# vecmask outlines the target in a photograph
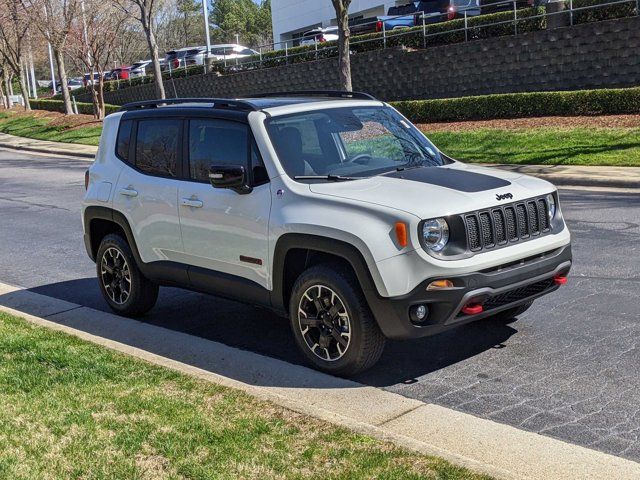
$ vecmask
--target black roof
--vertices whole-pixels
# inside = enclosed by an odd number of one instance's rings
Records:
[[[240,111],[257,111],[269,108],[305,103],[320,102],[339,99],[359,99],[376,100],[373,96],[365,93],[357,92],[327,91],[296,91],[292,92],[281,92],[255,95],[244,98],[231,99],[221,98],[176,98],[160,100],[153,100],[129,103],[122,106],[120,111],[131,111],[169,106],[178,107],[201,107]]]

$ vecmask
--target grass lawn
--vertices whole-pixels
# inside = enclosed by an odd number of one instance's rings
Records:
[[[437,131],[429,132],[429,124],[420,127],[437,147],[454,158],[469,162],[521,164],[636,166],[640,166],[640,128],[545,128],[523,129],[481,129],[450,131]]]
[[[98,145],[102,128],[101,124],[95,124],[87,126],[78,126],[57,121],[54,117],[38,117],[25,114],[17,114],[13,112],[0,111],[0,132],[18,136],[43,140],[92,145]]]
[[[23,479],[83,479],[238,478],[399,479],[430,478],[454,480],[486,478],[436,458],[416,454],[366,436],[354,433],[255,399],[241,392],[212,384],[143,362],[67,335],[31,325],[21,319],[0,313],[0,478]]]

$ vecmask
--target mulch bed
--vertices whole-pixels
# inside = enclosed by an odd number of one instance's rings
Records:
[[[573,128],[577,127],[598,128],[629,128],[640,127],[640,115],[612,115],[606,116],[554,117],[521,118],[515,119],[503,119],[476,121],[433,123],[421,124],[417,126],[422,130],[431,132],[440,131],[452,131],[486,129],[501,129],[505,130],[514,129],[530,129],[550,127],[559,128]]]

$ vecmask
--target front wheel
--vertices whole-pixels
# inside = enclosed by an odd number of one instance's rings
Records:
[[[355,276],[350,270],[337,265],[318,265],[310,268],[301,274],[293,286],[290,304],[290,312],[291,326],[297,345],[308,360],[318,369],[335,375],[348,376],[356,374],[373,366],[379,359],[384,348],[385,339],[372,315]]]

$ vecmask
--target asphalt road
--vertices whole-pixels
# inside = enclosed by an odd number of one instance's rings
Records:
[[[404,342],[390,342],[378,365],[356,379],[361,382],[528,430],[640,461],[640,203],[639,193],[616,191],[561,190],[561,203],[573,235],[574,266],[568,285],[539,301],[516,322],[508,326],[485,322],[459,328],[434,337]],[[0,150],[0,281],[28,288],[36,292],[102,310],[109,310],[99,294],[93,263],[86,257],[81,234],[80,204],[83,194],[83,174],[88,165],[86,161],[46,157]],[[301,364],[286,322],[267,311],[178,289],[162,288],[158,304],[144,321]]]

